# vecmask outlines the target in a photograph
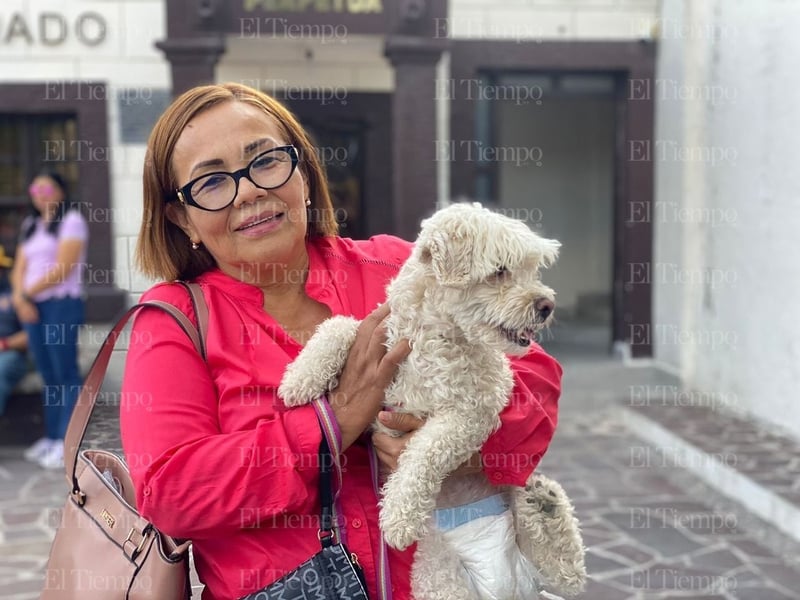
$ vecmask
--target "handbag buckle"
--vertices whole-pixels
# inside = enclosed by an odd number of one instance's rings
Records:
[[[73,489],[71,493],[75,502],[76,502],[79,507],[84,507],[86,500],[86,494],[79,489]]]
[[[129,531],[125,540],[123,543],[123,547],[128,543],[135,544],[133,537],[134,533],[138,534],[141,538],[138,544],[134,550],[131,555],[131,560],[133,560],[141,553],[144,548],[147,538],[148,528],[146,527],[144,531],[140,532],[135,529],[133,526]]]
[[[318,539],[322,544],[323,540],[328,541],[333,544],[337,544],[337,537],[336,530],[327,530],[320,529],[318,532]]]

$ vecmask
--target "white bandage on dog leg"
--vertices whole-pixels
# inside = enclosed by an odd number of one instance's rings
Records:
[[[460,559],[474,590],[475,596],[481,600],[507,600],[511,598],[522,598],[535,600],[539,597],[537,591],[538,574],[534,566],[522,555],[515,541],[516,534],[513,525],[513,519],[506,496],[498,494],[471,504],[434,511],[434,524],[442,533],[443,537]]]

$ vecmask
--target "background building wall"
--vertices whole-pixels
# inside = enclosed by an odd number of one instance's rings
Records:
[[[169,67],[163,56],[153,45],[165,36],[163,0],[68,1],[64,0],[5,0],[0,8],[0,82],[25,82],[46,83],[56,90],[60,82],[95,81],[106,83],[109,148],[107,152],[87,154],[85,160],[102,157],[108,160],[112,194],[110,211],[87,211],[89,219],[110,219],[114,243],[114,271],[111,275],[121,289],[143,289],[148,284],[131,269],[133,250],[141,221],[141,177],[144,158],[145,141],[123,142],[122,126],[133,114],[147,116],[160,113],[169,93]],[[95,45],[83,44],[76,34],[82,15],[86,38],[97,39],[101,35],[94,24],[99,22],[86,14],[99,14],[106,26],[104,39]],[[67,24],[63,43],[48,45],[46,39],[54,40],[61,35],[61,21]],[[31,42],[23,32],[23,24],[30,34]],[[9,38],[9,27],[16,33]]]
[[[258,87],[269,93],[284,92],[300,96],[317,90],[329,94],[333,102],[346,102],[347,92],[391,92],[394,88],[393,69],[383,54],[383,38],[379,36],[355,35],[347,33],[342,25],[323,30],[323,37],[275,37],[268,29],[240,35],[230,35],[226,37],[227,50],[218,63],[216,71],[217,82],[235,81]]]
[[[658,0],[506,0],[499,2],[488,0],[450,0],[450,21],[447,25],[450,37],[459,38],[483,38],[525,40],[604,40],[649,39],[658,16]]]
[[[658,79],[685,97],[659,98],[654,158],[656,165],[656,240],[654,269],[661,268],[665,277],[654,277],[655,314],[654,325],[655,357],[677,368],[688,385],[710,401],[755,415],[800,435],[800,405],[796,401],[796,390],[800,381],[800,341],[794,300],[800,291],[800,283],[795,276],[798,246],[800,170],[796,168],[795,142],[800,125],[800,92],[795,84],[800,60],[800,41],[795,34],[800,18],[794,4],[775,0],[760,2],[714,2],[700,3],[666,0],[663,4]]]

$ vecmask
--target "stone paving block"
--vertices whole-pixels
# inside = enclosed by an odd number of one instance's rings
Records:
[[[656,591],[666,591],[698,595],[703,594],[723,594],[734,591],[736,587],[736,579],[723,574],[710,573],[706,570],[673,563],[657,563],[646,568],[615,578],[615,581],[639,590]]]
[[[630,562],[617,560],[599,555],[597,552],[591,549],[587,552],[586,559],[586,568],[589,573],[600,573],[625,569],[630,566]]]
[[[703,553],[697,553],[693,555],[693,563],[697,566],[707,568],[716,572],[726,572],[740,567],[744,564],[742,558],[738,555],[725,548],[720,550],[713,550]]]
[[[615,540],[614,544],[605,546],[604,549],[607,555],[618,556],[623,559],[627,559],[629,563],[633,565],[646,563],[655,559],[656,553],[650,550],[638,547],[634,547],[623,543],[619,543]]]
[[[645,513],[632,512],[628,514],[614,514],[606,515],[607,519],[616,525],[626,534],[639,544],[653,549],[663,556],[678,556],[689,553],[702,547],[702,545],[688,538],[682,531],[665,523],[660,524],[655,520],[651,520],[649,514]]]
[[[786,588],[795,592],[800,592],[800,573],[794,569],[782,564],[765,563],[758,566],[758,569],[771,580]]]
[[[789,594],[771,588],[761,587],[756,588],[742,588],[736,591],[735,600],[796,600],[798,595]]]

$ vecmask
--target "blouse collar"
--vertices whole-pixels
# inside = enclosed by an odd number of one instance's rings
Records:
[[[329,295],[332,278],[329,270],[325,266],[320,247],[327,244],[320,238],[306,241],[306,247],[309,258],[309,263],[306,284],[306,293],[312,298],[320,300]],[[263,292],[259,287],[239,280],[225,273],[217,267],[204,273],[197,278],[197,282],[217,288],[244,301],[255,303],[263,307]]]

